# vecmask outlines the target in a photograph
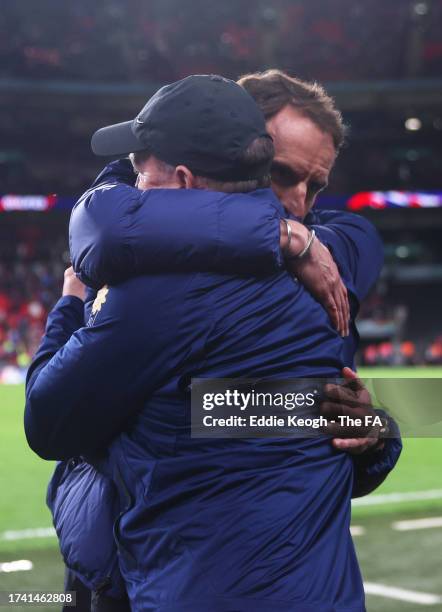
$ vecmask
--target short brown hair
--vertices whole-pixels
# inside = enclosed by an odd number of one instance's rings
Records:
[[[246,193],[258,189],[270,187],[271,181],[270,170],[274,155],[274,148],[273,141],[268,137],[265,136],[254,139],[243,152],[238,160],[242,167],[249,167],[251,172],[258,168],[262,168],[262,174],[256,178],[243,180],[229,181],[223,181],[213,178],[196,176],[196,188],[206,189],[228,193]]]
[[[241,77],[238,82],[255,100],[262,111],[266,120],[270,119],[286,106],[290,105],[308,118],[324,132],[329,133],[332,137],[336,152],[340,149],[345,140],[347,130],[341,114],[335,106],[334,101],[326,92],[322,86],[315,82],[308,82],[292,77],[280,70],[271,69],[264,72],[251,73]]]

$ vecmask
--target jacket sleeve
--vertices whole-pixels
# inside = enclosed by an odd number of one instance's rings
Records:
[[[359,304],[366,296],[378,279],[383,263],[383,245],[375,227],[365,218],[351,213],[338,211],[316,211],[308,224],[314,228],[321,242],[329,248],[340,270],[344,282],[356,301],[351,300],[353,316],[356,316]],[[383,413],[390,425],[390,437],[386,438],[382,451],[365,453],[353,456],[353,460],[355,471],[352,497],[360,497],[368,494],[380,486],[397,463],[402,449],[402,443],[399,428],[392,418]],[[357,345],[351,345],[348,357],[352,362]],[[358,337],[356,329],[353,336]]]
[[[25,431],[30,447],[44,459],[64,459],[85,453],[102,445],[119,420],[107,383],[103,367],[116,369],[113,362],[112,331],[118,330],[118,320],[109,320],[96,327],[83,327],[84,305],[80,299],[66,295],[60,299],[48,317],[45,335],[28,372],[26,386]],[[118,402],[124,399],[123,381],[125,377],[122,371],[122,377],[108,377]],[[108,418],[111,412],[114,418],[111,427]]]
[[[359,302],[363,300],[378,279],[382,268],[384,258],[382,242],[375,227],[367,219],[352,213],[337,211],[317,211],[315,215],[315,219],[312,225],[321,242],[330,249],[339,268],[344,281],[348,288],[355,296]]]
[[[262,274],[275,271],[284,265],[280,249],[280,211],[271,199],[217,194],[197,190],[177,190],[155,189],[142,192],[130,185],[126,160],[121,160],[106,168],[92,187],[79,199],[72,212],[69,231],[71,257],[74,269],[84,283],[95,288],[119,282],[131,276],[162,271],[208,271]]]
[[[112,438],[124,429],[129,419],[139,410],[151,393],[169,373],[173,363],[174,346],[160,327],[156,330],[149,324],[146,305],[147,293],[133,293],[129,281],[117,287],[111,287],[100,311],[93,312],[87,326],[83,326],[84,306],[80,299],[70,296],[62,297],[49,315],[45,336],[28,372],[26,385],[25,430],[30,447],[44,459],[64,459],[78,455],[92,455],[108,445]],[[160,301],[154,294],[150,299],[153,304]]]
[[[389,435],[395,437],[389,437],[384,440],[385,444],[381,451],[368,452],[353,457],[354,463],[354,478],[352,496],[354,498],[364,496],[370,493],[381,485],[395,466],[400,456],[402,449],[402,441],[398,425],[388,414],[381,410],[375,410],[380,416],[387,419],[390,431]]]

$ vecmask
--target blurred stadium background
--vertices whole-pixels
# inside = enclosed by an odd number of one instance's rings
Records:
[[[191,73],[217,72],[234,79],[247,72],[276,66],[298,77],[321,81],[335,98],[351,129],[348,146],[342,151],[328,189],[318,206],[351,209],[372,219],[384,239],[386,262],[381,280],[358,317],[362,348],[357,359],[367,375],[440,377],[442,373],[442,240],[442,0],[222,0],[107,0],[64,2],[53,0],[2,0],[0,14],[0,307],[0,467],[0,589],[62,589],[62,567],[44,504],[45,486],[53,466],[38,460],[26,447],[22,431],[23,379],[30,359],[42,335],[47,312],[60,294],[63,271],[69,264],[67,229],[70,208],[101,168],[89,150],[89,137],[97,127],[131,117],[158,86]],[[393,476],[372,496],[354,504],[355,540],[367,586],[369,611],[416,611],[425,606],[442,611],[442,445],[440,439],[406,440],[404,454]]]

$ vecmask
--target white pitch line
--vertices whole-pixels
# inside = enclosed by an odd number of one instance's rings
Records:
[[[365,534],[366,533],[366,529],[364,527],[355,525],[352,525],[350,528],[350,532],[353,537],[357,536],[361,536]]]
[[[428,518],[396,521],[392,523],[392,528],[399,531],[406,531],[424,529],[442,527],[442,517],[430,517]]]
[[[364,583],[364,589],[366,594],[375,595],[387,598],[423,605],[434,605],[442,603],[442,597],[438,595],[408,590],[396,587],[393,587],[377,583]]]
[[[434,489],[430,490],[427,490],[412,492],[383,494],[379,495],[371,495],[353,500],[352,505],[356,507],[361,506],[381,505],[393,503],[398,503],[410,501],[418,501],[436,499],[442,499],[442,489]]]
[[[56,535],[55,529],[52,527],[44,527],[40,528],[29,529],[14,531],[12,530],[6,531],[0,534],[0,541],[14,541],[18,540],[40,538],[55,537]]]
[[[19,560],[15,561],[7,562],[0,563],[0,573],[9,573],[21,571],[29,571],[33,569],[33,563],[28,560]]]

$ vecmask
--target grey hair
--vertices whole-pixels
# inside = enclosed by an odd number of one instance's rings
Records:
[[[135,171],[137,174],[142,173],[141,166],[153,155],[150,150],[146,149],[141,151],[135,152],[129,154],[129,158]],[[155,158],[157,162],[161,167],[162,170],[168,174],[174,173],[175,168],[159,159]]]
[[[266,136],[255,138],[252,142],[241,155],[237,162],[244,167],[249,167],[251,172],[255,170],[259,165],[263,167],[262,175],[257,178],[237,181],[223,181],[212,178],[195,175],[194,189],[204,189],[229,193],[246,193],[258,189],[270,187],[271,183],[270,167],[274,156],[274,148],[272,140]],[[136,173],[140,173],[142,165],[153,155],[148,149],[138,152],[130,153],[129,157]],[[174,172],[174,167],[156,158],[158,162],[162,165],[162,169],[169,174]]]

